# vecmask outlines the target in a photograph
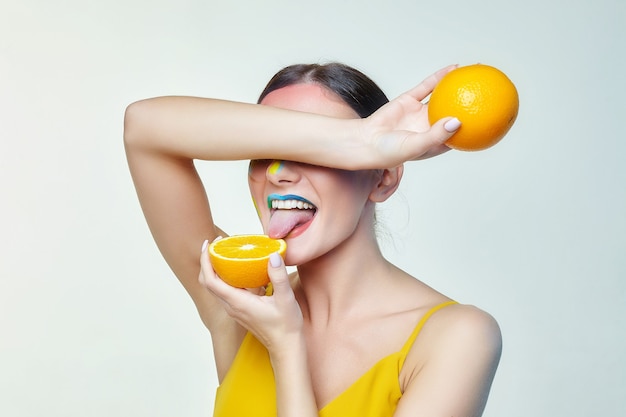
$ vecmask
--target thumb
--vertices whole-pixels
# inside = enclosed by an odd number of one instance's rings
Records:
[[[274,290],[274,295],[280,296],[285,294],[292,293],[291,285],[289,278],[283,259],[279,253],[275,252],[270,255],[268,266],[268,274]]]
[[[408,137],[410,139],[404,143],[409,152],[412,160],[426,159],[443,153],[451,149],[444,144],[448,139],[456,133],[461,126],[461,122],[457,118],[451,117],[445,117],[434,123],[428,131],[421,133],[416,133]]]
[[[446,132],[453,134],[459,129],[461,125],[461,121],[454,117],[449,119],[443,123],[443,127]]]
[[[445,117],[435,122],[431,127],[426,133],[427,138],[427,142],[431,142],[431,146],[435,146],[442,145],[449,139],[459,130],[461,126],[461,122],[458,118],[454,117]]]
[[[453,135],[458,131],[461,126],[461,122],[458,118],[454,117],[446,117],[439,120],[432,125],[429,132],[434,136],[433,139],[438,142],[443,143],[449,139]]]

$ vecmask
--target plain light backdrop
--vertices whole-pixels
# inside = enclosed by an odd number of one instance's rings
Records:
[[[216,383],[210,339],[191,302],[159,255],[142,217],[126,165],[121,137],[124,108],[135,99],[172,94],[206,96],[252,102],[275,70],[292,63],[339,60],[365,71],[393,98],[444,65],[481,62],[501,68],[516,83],[522,100],[518,120],[508,136],[496,147],[479,153],[450,152],[436,159],[408,164],[400,193],[380,208],[385,254],[404,269],[459,301],[480,306],[498,318],[504,337],[504,351],[485,416],[622,416],[626,414],[626,343],[623,338],[626,315],[626,138],[624,134],[626,3],[621,0],[504,2],[495,0],[403,1],[322,1],[112,0],[0,0],[0,417],[210,416]],[[260,232],[247,190],[245,161],[201,165],[218,224],[231,233]]]

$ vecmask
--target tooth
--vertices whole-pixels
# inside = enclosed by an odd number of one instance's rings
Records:
[[[316,207],[309,203],[299,200],[293,199],[288,200],[272,200],[271,205],[272,209],[313,209]]]

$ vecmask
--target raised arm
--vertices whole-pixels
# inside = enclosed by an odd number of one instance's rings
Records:
[[[164,258],[191,297],[203,322],[211,332],[218,374],[221,379],[232,360],[244,331],[227,316],[213,295],[199,285],[198,276],[200,270],[197,253],[205,239],[212,239],[219,234],[225,235],[214,223],[206,194],[190,156],[185,156],[177,146],[182,144],[174,130],[173,122],[182,116],[176,111],[166,116],[170,121],[164,124],[171,124],[169,135],[159,130],[159,122],[154,115],[150,114],[152,106],[144,106],[149,102],[141,102],[130,105],[126,112],[124,138],[128,163],[142,209],[154,239]]]
[[[339,119],[259,105],[204,98],[171,96],[153,98],[134,103],[127,108],[125,134],[127,142],[139,147],[149,147],[157,152],[174,155],[180,158],[210,160],[237,160],[274,158],[279,159],[304,159],[311,164],[324,164],[328,159],[341,161],[341,150],[358,139],[358,121]]]

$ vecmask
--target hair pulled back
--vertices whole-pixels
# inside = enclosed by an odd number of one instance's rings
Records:
[[[307,83],[313,83],[318,84],[335,93],[362,118],[367,117],[389,101],[385,94],[377,84],[367,76],[358,70],[342,63],[333,62],[325,64],[297,64],[288,66],[282,69],[271,78],[258,99],[258,104],[271,92],[291,85]]]

